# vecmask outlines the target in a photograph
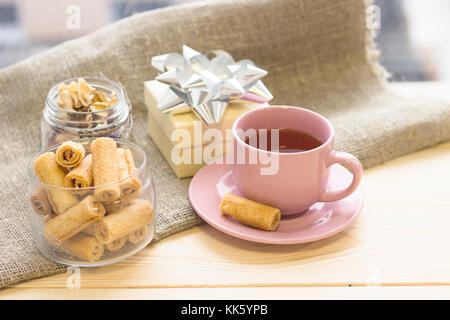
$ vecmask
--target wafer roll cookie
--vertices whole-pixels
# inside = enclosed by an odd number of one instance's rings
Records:
[[[92,165],[92,155],[90,154],[85,157],[77,167],[65,175],[65,186],[69,188],[85,188],[93,186]]]
[[[48,214],[44,216],[44,223],[50,222],[49,221],[57,216],[53,211]]]
[[[93,262],[94,261],[98,261],[102,256],[104,252],[104,245],[102,244],[94,237],[81,233],[76,235],[67,241],[63,242],[62,246],[68,253],[81,259]]]
[[[120,198],[120,187],[118,183],[113,183],[119,180],[119,163],[116,142],[110,138],[98,138],[91,143],[92,163],[92,169],[95,186],[101,186],[107,184],[106,186],[95,188],[94,194],[96,201],[107,202],[113,202]]]
[[[146,200],[136,199],[130,203],[130,205],[110,215],[105,216],[103,219],[96,224],[96,229],[95,233],[97,238],[101,243],[108,244],[141,228],[153,220],[154,212],[152,204]]]
[[[109,250],[110,251],[115,251],[121,249],[125,244],[127,240],[127,238],[128,237],[124,236],[110,243],[105,245],[105,248]]]
[[[45,190],[43,188],[39,187],[36,192],[31,195],[30,200],[32,206],[35,212],[41,215],[46,215],[51,213],[51,206],[48,200],[47,194]]]
[[[268,231],[275,230],[279,223],[281,216],[280,210],[251,200],[246,199],[230,193],[226,193],[222,198],[220,208],[222,214],[230,216],[242,223],[250,226]]]
[[[136,169],[132,153],[129,149],[118,148],[119,168],[120,176],[120,180],[124,179],[136,172]],[[142,184],[137,176],[134,176],[121,182],[120,186],[121,198],[128,201],[138,198],[141,192]]]
[[[80,203],[66,211],[66,212],[48,221],[44,228],[44,233],[47,239],[56,243],[67,240],[84,229],[90,224],[101,219],[105,213],[104,207],[101,203],[95,202],[93,196],[88,196],[80,202]]]
[[[64,167],[70,168],[75,167],[79,165],[83,159],[85,155],[85,150],[82,144],[76,143],[72,141],[66,141],[59,146],[56,152],[56,158],[58,164]]]
[[[56,161],[56,155],[50,151],[39,156],[34,162],[34,169],[40,181],[48,185],[59,187],[65,187],[64,181],[65,175],[63,171]],[[69,208],[75,205],[79,202],[77,197],[66,190],[62,190],[54,188],[46,187],[46,192],[48,196],[48,200],[56,214],[60,214],[64,212]]]
[[[65,167],[61,167],[61,168],[66,175],[68,175],[66,174],[70,172],[70,168]]]
[[[145,239],[150,230],[150,229],[146,224],[145,226],[131,233],[127,236],[127,240],[132,243],[135,244],[139,243],[140,242]]]
[[[121,199],[119,199],[113,202],[106,202],[102,204],[104,205],[106,212],[106,214],[111,214],[123,208],[129,204],[129,203]]]
[[[87,227],[82,230],[82,232],[88,235],[95,236],[95,226],[97,222],[96,222],[89,224]]]

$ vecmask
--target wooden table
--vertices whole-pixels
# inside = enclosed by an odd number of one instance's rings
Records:
[[[450,143],[445,143],[398,159],[366,171],[363,179],[364,207],[355,224],[343,232],[330,238],[307,244],[279,246],[250,243],[224,234],[204,224],[173,236],[150,246],[132,258],[114,265],[91,269],[81,269],[80,276],[81,289],[72,289],[77,273],[68,273],[26,282],[0,291],[0,299],[28,298],[75,299],[117,298],[152,299],[160,298],[225,299],[354,298],[450,298]]]

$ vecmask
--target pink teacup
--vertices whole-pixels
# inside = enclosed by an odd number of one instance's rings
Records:
[[[319,114],[303,108],[286,106],[272,106],[252,110],[242,115],[234,122],[233,129],[234,148],[232,174],[236,187],[245,197],[280,209],[283,215],[289,215],[299,213],[306,210],[316,202],[324,202],[335,201],[349,196],[359,185],[362,175],[362,167],[358,159],[350,154],[333,150],[334,136],[334,130],[330,122],[324,117]],[[250,129],[279,129],[281,128],[292,129],[302,131],[318,139],[323,142],[320,146],[310,150],[290,153],[271,152],[253,147],[245,142],[245,132]],[[346,189],[330,191],[326,189],[328,185],[330,166],[336,163],[343,164],[353,173],[353,180]]]

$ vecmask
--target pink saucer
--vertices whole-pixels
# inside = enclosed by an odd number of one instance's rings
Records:
[[[213,162],[205,166],[195,175],[190,184],[189,193],[191,204],[200,217],[216,229],[235,237],[254,242],[274,244],[294,244],[315,241],[329,237],[349,227],[359,214],[363,201],[362,192],[360,187],[351,195],[341,200],[333,202],[320,202],[315,204],[303,213],[282,218],[278,227],[275,231],[269,232],[246,226],[231,218],[222,215],[219,209],[222,194],[229,192],[242,196],[234,186],[230,165],[222,164],[217,164]],[[332,190],[340,189],[349,185],[353,176],[341,165],[336,164],[331,167],[328,188]]]

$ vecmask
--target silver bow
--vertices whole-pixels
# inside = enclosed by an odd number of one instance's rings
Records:
[[[158,102],[157,107],[164,112],[169,112],[189,106],[207,125],[220,122],[228,103],[237,100],[242,100],[259,105],[274,98],[260,79],[267,75],[267,71],[256,67],[251,60],[242,60],[235,62],[230,54],[221,50],[215,50],[211,52],[215,57],[210,60],[207,56],[200,53],[185,45],[183,45],[183,55],[176,53],[170,53],[153,57],[151,61],[152,66],[161,72],[155,79],[169,85],[168,89],[162,99]]]

